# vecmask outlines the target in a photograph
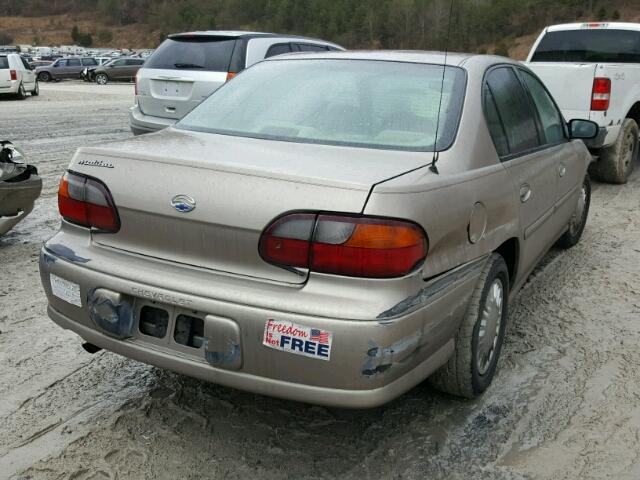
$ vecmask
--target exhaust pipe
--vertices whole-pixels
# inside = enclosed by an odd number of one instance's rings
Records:
[[[83,343],[82,344],[82,348],[87,352],[91,354],[94,354],[102,350],[102,348],[87,342]]]

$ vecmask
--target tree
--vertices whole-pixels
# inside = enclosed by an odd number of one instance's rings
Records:
[[[71,38],[74,44],[79,42],[79,39],[80,33],[77,25],[74,25],[71,31]]]
[[[89,33],[79,33],[77,42],[80,46],[85,47],[89,47],[92,45],[93,41],[92,35]]]

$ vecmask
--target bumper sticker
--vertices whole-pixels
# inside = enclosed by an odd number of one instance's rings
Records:
[[[333,336],[332,332],[325,331],[320,329],[299,325],[289,322],[285,322],[269,319],[265,324],[263,340],[263,345],[274,349],[321,360],[330,361],[330,356]]]
[[[52,274],[50,274],[50,282],[53,295],[75,306],[82,307],[82,304],[79,285]]]

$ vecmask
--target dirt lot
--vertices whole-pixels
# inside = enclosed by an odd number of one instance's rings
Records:
[[[47,318],[36,261],[41,244],[58,226],[55,195],[58,180],[76,147],[128,138],[127,107],[132,103],[132,85],[97,86],[74,83],[42,85],[41,96],[23,101],[0,100],[0,136],[15,140],[27,152],[44,177],[45,189],[33,215],[0,241],[0,478],[30,479],[355,478],[464,479],[487,478],[514,479],[639,479],[640,471],[640,167],[628,186],[595,185],[591,216],[582,242],[569,252],[551,251],[512,306],[506,344],[494,386],[478,401],[459,401],[422,385],[384,408],[366,411],[347,411],[315,407],[235,391],[163,371],[103,351],[92,356],[84,352],[76,335],[62,330]]]

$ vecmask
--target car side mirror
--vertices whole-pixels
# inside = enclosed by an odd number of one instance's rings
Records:
[[[598,135],[599,131],[599,125],[593,121],[578,119],[574,119],[569,122],[569,131],[571,139],[593,139]]]

